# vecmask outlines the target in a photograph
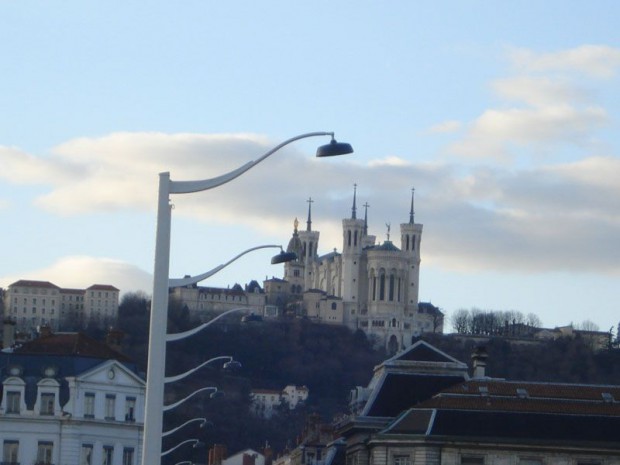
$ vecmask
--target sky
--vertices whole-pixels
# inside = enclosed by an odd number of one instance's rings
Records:
[[[0,0],[0,287],[22,279],[48,280],[62,287],[86,287],[96,283],[113,284],[123,292],[152,291],[158,173],[170,171],[172,180],[206,179],[231,171],[293,136],[316,131],[334,131],[338,140],[353,144],[355,154],[327,159],[314,158],[315,149],[330,139],[318,136],[291,143],[234,181],[211,191],[172,196],[171,277],[200,274],[257,245],[289,243],[295,217],[304,225],[311,196],[313,229],[320,231],[319,253],[342,250],[341,220],[350,216],[355,183],[358,205],[368,202],[369,231],[380,243],[387,239],[386,223],[392,224],[392,240],[398,224],[408,222],[411,191],[415,187],[415,221],[423,224],[420,300],[432,302],[449,316],[458,309],[511,310],[537,314],[547,328],[591,320],[605,331],[619,323],[620,271],[620,42],[618,1],[364,1],[147,1]],[[201,285],[225,287],[283,274],[283,267],[268,264],[274,250],[265,249],[244,256]]]

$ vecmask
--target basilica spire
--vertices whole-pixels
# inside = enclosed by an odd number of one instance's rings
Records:
[[[311,217],[311,204],[314,202],[310,196],[308,200],[307,199],[308,205],[308,211],[307,226],[306,231],[311,231],[311,226],[312,222]]]
[[[364,206],[365,210],[364,219],[364,233],[363,231],[364,236],[367,236],[368,234],[368,213],[367,215],[369,205],[367,201],[363,206]]]
[[[354,184],[354,193],[352,209],[352,219],[356,219],[356,192],[357,184]]]
[[[412,188],[411,204],[410,213],[409,224],[414,224],[414,196],[415,188]]]

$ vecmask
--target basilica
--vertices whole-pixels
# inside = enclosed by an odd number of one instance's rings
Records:
[[[334,251],[323,255],[319,255],[319,232],[312,229],[312,199],[308,200],[308,216],[305,230],[300,230],[296,218],[292,235],[287,248],[287,252],[294,252],[298,258],[285,264],[283,279],[274,278],[264,282],[267,300],[266,315],[285,304],[287,309],[317,321],[332,324],[343,324],[354,330],[360,329],[391,353],[411,345],[413,339],[424,332],[443,332],[443,315],[439,309],[431,304],[418,302],[418,295],[420,271],[420,249],[423,225],[414,221],[414,204],[413,189],[408,221],[400,224],[400,245],[395,245],[390,239],[391,226],[387,224],[387,239],[379,245],[375,236],[368,233],[368,204],[364,204],[364,219],[357,217],[357,189],[355,185],[350,217],[342,220],[343,243],[341,252]]]

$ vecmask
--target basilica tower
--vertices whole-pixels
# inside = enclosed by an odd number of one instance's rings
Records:
[[[317,231],[312,231],[312,213],[311,206],[314,201],[310,197],[308,200],[308,215],[306,225],[306,230],[298,232],[299,239],[301,242],[301,253],[300,260],[304,266],[303,270],[304,286],[304,290],[306,291],[314,287],[314,277],[313,272],[314,268],[314,264],[318,256],[318,246],[320,233]]]
[[[357,218],[356,195],[356,189],[357,185],[354,185],[354,192],[351,218],[343,219],[343,242],[342,265],[341,290],[340,296],[344,301],[353,302],[358,302],[360,298],[359,291],[361,262],[366,225],[364,220]]]
[[[418,302],[420,265],[421,260],[420,255],[421,238],[423,225],[415,223],[414,216],[414,197],[415,189],[412,189],[410,213],[409,216],[409,222],[400,225],[401,237],[401,250],[406,255],[408,263],[408,281],[405,290],[405,304],[409,307],[417,307]]]

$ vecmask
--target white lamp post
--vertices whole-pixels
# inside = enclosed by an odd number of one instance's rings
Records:
[[[151,308],[145,408],[145,423],[142,465],[157,465],[161,463],[162,429],[163,421],[162,414],[165,382],[166,330],[169,293],[169,277],[171,218],[170,194],[182,194],[198,192],[215,188],[235,179],[288,144],[301,139],[320,136],[331,136],[331,142],[317,149],[317,158],[352,153],[353,149],[349,144],[336,142],[333,132],[311,132],[288,139],[267,152],[259,158],[223,175],[210,179],[191,181],[171,181],[169,172],[160,173],[159,182],[153,287],[153,292]]]

